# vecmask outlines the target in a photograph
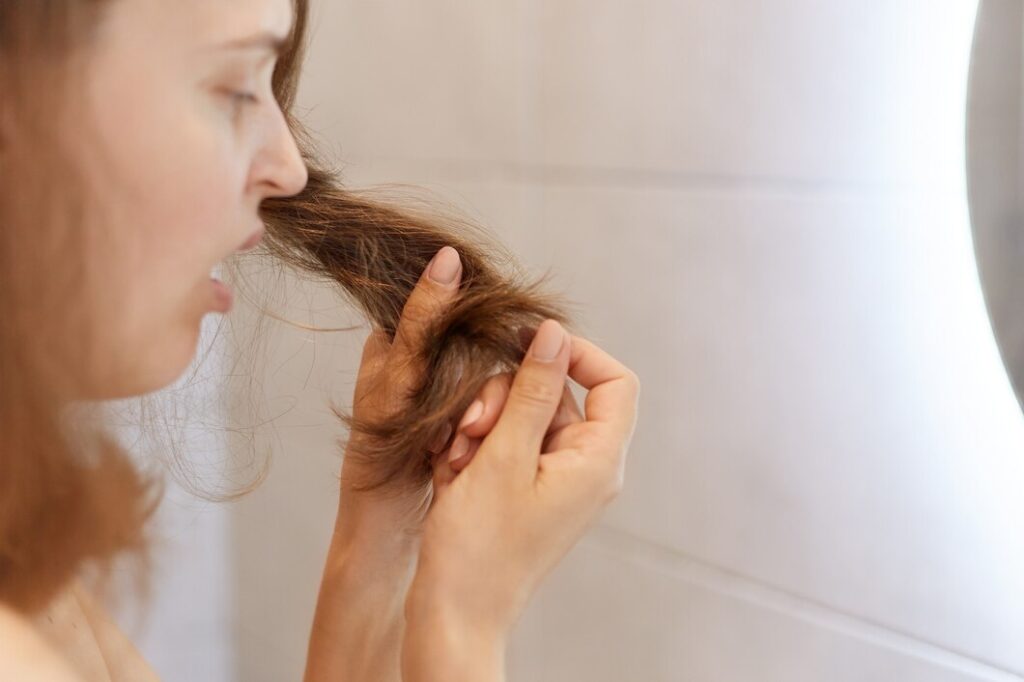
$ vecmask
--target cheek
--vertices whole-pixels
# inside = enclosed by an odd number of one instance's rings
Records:
[[[163,164],[154,168],[148,180],[154,224],[168,226],[169,230],[182,238],[179,243],[201,258],[217,260],[226,238],[238,233],[237,223],[244,193],[247,167],[243,154],[225,126],[198,113],[189,120],[179,120],[174,128],[168,128],[164,137]]]
[[[224,256],[225,246],[237,233],[242,181],[239,170],[223,144],[205,131],[187,128],[180,121],[176,129],[168,130],[163,143],[166,147],[151,156],[148,162],[126,165],[123,171],[138,191],[128,193],[136,199],[126,204],[117,225],[122,256],[133,280],[142,289],[156,288],[160,291],[150,291],[150,305],[165,295],[169,298],[183,294],[182,287],[192,287],[196,281],[208,275],[210,268]],[[158,315],[162,308],[154,307],[151,312]]]
[[[104,373],[104,381],[130,391],[152,390],[179,375],[195,352],[201,319],[211,310],[210,269],[230,251],[245,216],[245,191],[248,168],[245,145],[234,133],[228,112],[220,110],[210,94],[193,85],[168,86],[179,78],[160,61],[144,64],[120,54],[98,65],[81,107],[75,109],[76,118],[68,123],[70,157],[80,166],[90,202],[86,223],[90,238],[86,247],[90,276],[82,291],[83,303],[91,309],[88,333],[95,336],[112,364]]]
[[[100,246],[103,253],[97,255],[108,267],[106,291],[115,291],[117,305],[104,316],[114,337],[109,342],[126,346],[122,350],[138,356],[142,348],[149,359],[138,358],[159,374],[157,364],[170,363],[166,370],[172,372],[194,352],[199,323],[210,310],[209,272],[225,256],[238,232],[246,169],[226,128],[198,113],[166,119],[157,111],[150,116],[151,128],[118,126],[122,131],[111,171],[105,178],[108,199],[112,206],[111,239]]]
[[[178,101],[175,110],[186,114],[173,117],[164,116],[165,107],[153,113],[149,130],[138,129],[121,145],[120,176],[134,190],[121,195],[136,197],[127,208],[127,220],[119,221],[135,243],[131,259],[136,265],[139,277],[164,276],[164,287],[173,287],[175,277],[180,279],[179,290],[207,274],[213,265],[224,257],[227,246],[238,233],[247,167],[227,124],[193,104],[191,110]],[[144,154],[131,153],[141,149],[147,150]]]

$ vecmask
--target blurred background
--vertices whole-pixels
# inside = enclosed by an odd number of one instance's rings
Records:
[[[1018,253],[989,237],[1018,223],[1022,1],[983,0],[987,21],[975,23],[979,4],[974,0],[703,0],[323,1],[314,3],[314,30],[299,106],[353,187],[395,182],[419,186],[486,226],[534,272],[555,271],[554,285],[582,306],[581,330],[639,374],[644,388],[622,494],[544,583],[514,633],[509,652],[510,681],[688,681],[1019,680],[1024,674],[1024,425],[986,310],[986,300],[1012,312],[1014,290],[981,286],[970,221],[984,220],[978,248],[991,263]],[[271,320],[251,393],[235,396],[215,379],[236,370],[229,339],[211,316],[209,376],[189,389],[214,397],[211,409],[258,399],[274,421],[259,425],[255,442],[271,461],[266,483],[236,504],[209,504],[173,487],[159,519],[166,539],[151,611],[120,617],[165,680],[299,680],[336,503],[341,427],[328,413],[327,396],[349,405],[365,331],[315,333]],[[276,310],[293,321],[329,327],[363,323],[329,290],[260,268]],[[981,156],[968,203],[968,85],[986,97],[971,114]],[[209,464],[247,442],[241,433],[196,445]],[[245,330],[253,311],[238,300],[230,332]],[[969,77],[973,45],[986,67]]]

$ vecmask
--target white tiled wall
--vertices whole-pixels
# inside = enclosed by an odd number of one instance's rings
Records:
[[[510,654],[511,680],[685,681],[1009,680],[1024,673],[1024,427],[990,335],[972,256],[964,184],[964,106],[976,1],[818,0],[455,1],[366,0],[318,3],[315,35],[300,100],[355,184],[390,181],[420,183],[477,216],[539,273],[553,265],[558,285],[583,306],[585,332],[639,373],[645,389],[622,496],[545,583],[515,632]],[[280,328],[261,385],[283,415],[273,427],[274,463],[265,486],[231,510],[238,680],[298,679],[334,505],[337,458],[323,392],[349,399],[363,334],[317,335]],[[329,291],[293,300],[292,318],[317,305],[317,324],[339,324]]]

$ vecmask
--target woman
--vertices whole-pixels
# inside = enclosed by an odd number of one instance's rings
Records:
[[[503,680],[505,639],[537,586],[621,488],[626,450],[634,430],[639,381],[634,373],[589,341],[571,333],[557,298],[496,271],[496,255],[447,224],[346,192],[320,163],[290,111],[303,49],[307,0],[4,0],[0,7],[0,177],[4,178],[0,208],[0,414],[5,440],[0,460],[0,680],[142,680],[156,677],[80,579],[87,567],[103,571],[122,552],[146,553],[145,525],[156,504],[155,487],[103,431],[74,430],[71,405],[146,394],[170,384],[192,360],[203,315],[231,309],[231,293],[207,275],[220,260],[253,247],[265,230],[267,249],[293,265],[336,280],[374,324],[361,360],[352,416],[335,409],[351,430],[342,469],[339,508],[309,643],[306,679]],[[568,389],[567,377],[589,390],[584,417]]]

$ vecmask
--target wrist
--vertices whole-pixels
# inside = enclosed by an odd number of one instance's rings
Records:
[[[419,531],[407,521],[410,514],[389,501],[377,499],[365,499],[350,491],[343,491],[337,512],[329,550],[328,561],[344,562],[350,571],[363,565],[373,572],[382,568],[399,566],[406,567],[415,565],[419,549]]]
[[[402,679],[406,682],[432,682],[436,680],[448,682],[499,682],[505,680],[505,660],[507,636],[502,628],[467,617],[456,609],[420,591],[410,592],[405,609],[406,626],[401,655]]]
[[[406,538],[418,536],[430,501],[431,487],[427,485],[417,487],[411,484],[395,484],[373,490],[361,490],[356,487],[366,480],[366,476],[353,473],[347,466],[342,466],[340,492],[335,524],[336,531],[373,538],[377,540]]]
[[[400,655],[405,626],[403,607],[406,590],[414,572],[415,553],[403,544],[371,543],[353,540],[343,533],[332,538],[323,573],[308,646],[305,682],[336,679],[400,680]]]
[[[461,630],[469,630],[503,641],[511,631],[529,600],[530,592],[522,586],[524,581],[503,569],[499,571],[490,571],[485,575],[468,567],[466,572],[446,561],[435,561],[430,551],[421,551],[415,569],[405,602],[405,618],[411,622],[439,619]]]
[[[375,535],[357,533],[336,529],[332,536],[325,563],[324,579],[340,580],[346,583],[363,582],[379,583],[402,579],[408,584],[414,574],[419,543],[417,538],[395,537],[395,533]]]

